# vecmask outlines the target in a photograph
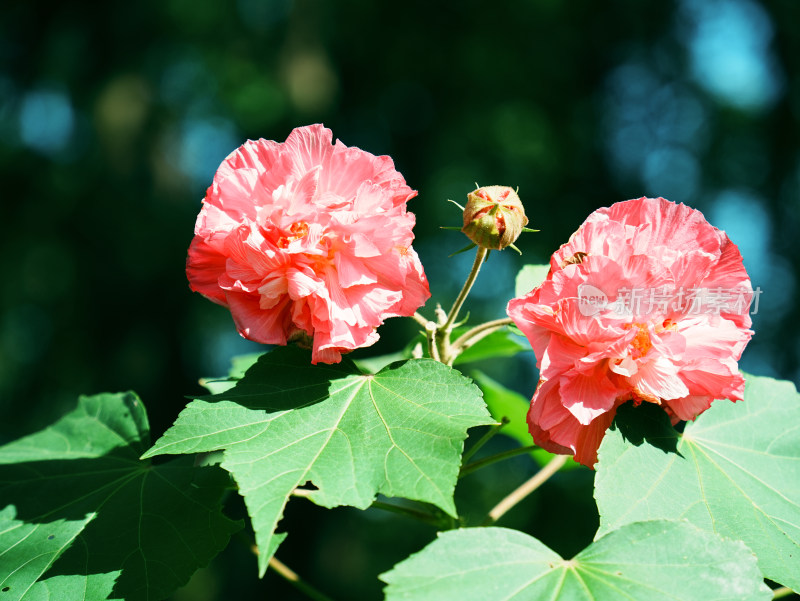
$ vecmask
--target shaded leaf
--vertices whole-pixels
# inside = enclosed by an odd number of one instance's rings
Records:
[[[726,540],[684,522],[654,521],[627,525],[597,540],[571,560],[566,560],[534,538],[518,531],[495,527],[456,530],[440,533],[437,540],[379,577],[389,585],[385,589],[387,601],[414,601],[452,599],[463,601],[545,600],[550,601],[677,601],[766,601],[772,594],[764,584],[752,554],[742,542]]]
[[[47,429],[0,447],[0,497],[16,506],[19,520],[35,524],[82,520],[88,514],[97,514],[55,563],[31,592],[35,599],[105,599],[115,578],[112,597],[128,600],[163,598],[185,583],[196,569],[205,565],[227,544],[230,534],[240,527],[222,515],[219,500],[230,480],[218,467],[195,468],[190,458],[155,466],[137,457],[150,445],[145,407],[133,393],[82,396],[76,409]]]
[[[413,360],[388,366],[375,375],[363,375],[348,359],[337,365],[310,365],[308,352],[287,346],[263,355],[236,386],[223,394],[190,403],[171,428],[146,455],[188,453],[225,449],[222,466],[233,474],[250,512],[260,551],[259,559],[261,574],[284,535],[274,533],[291,491],[309,481],[318,488],[309,497],[326,508],[344,504],[366,509],[379,493],[433,503],[451,515],[455,515],[453,495],[467,428],[492,423],[476,385],[453,369],[431,360]]]
[[[795,589],[800,588],[800,396],[791,383],[747,375],[744,402],[717,401],[679,436],[661,411],[622,411],[600,447],[595,489],[601,519],[600,534],[630,522],[654,518],[685,519],[706,530],[743,541],[758,555],[759,565],[766,577]]]

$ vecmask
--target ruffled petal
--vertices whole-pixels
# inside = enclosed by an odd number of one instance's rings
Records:
[[[406,211],[405,202],[415,195],[388,157],[376,157],[359,149],[332,143],[332,133],[320,124],[294,129],[284,143],[251,140],[224,160],[204,200],[188,255],[187,272],[191,287],[219,304],[229,305],[239,333],[248,338],[269,344],[285,344],[288,338],[300,330],[313,338],[312,362],[335,362],[341,360],[341,353],[372,344],[379,338],[376,329],[388,317],[411,314],[431,296],[426,277],[412,246],[414,216]]]

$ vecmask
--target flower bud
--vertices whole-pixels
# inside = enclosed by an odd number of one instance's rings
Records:
[[[514,243],[528,222],[523,206],[517,194],[512,188],[505,186],[484,186],[468,194],[468,201],[463,213],[463,226],[461,231],[476,244],[481,247],[492,250],[501,250]]]

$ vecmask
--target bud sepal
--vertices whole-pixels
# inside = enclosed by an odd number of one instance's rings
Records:
[[[525,228],[528,222],[523,206],[516,191],[506,186],[484,186],[475,190],[468,195],[468,201],[463,213],[463,226],[461,230],[467,237],[480,247],[490,250],[501,250],[513,244]]]

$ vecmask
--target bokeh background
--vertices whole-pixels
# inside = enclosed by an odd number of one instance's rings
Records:
[[[798,381],[800,371],[796,301],[800,262],[796,248],[800,203],[800,4],[792,0],[684,0],[658,2],[573,0],[422,2],[383,3],[372,0],[159,0],[92,2],[32,0],[6,2],[0,10],[0,168],[2,180],[0,259],[0,443],[42,427],[73,407],[77,394],[134,389],[148,407],[155,436],[167,429],[202,376],[224,374],[231,356],[259,349],[237,336],[227,311],[190,292],[182,270],[201,198],[222,158],[249,137],[283,140],[295,126],[323,121],[343,143],[390,156],[419,195],[410,205],[418,218],[416,246],[432,284],[435,301],[451,301],[471,263],[471,256],[446,257],[466,243],[459,233],[439,230],[440,225],[459,225],[459,213],[446,199],[462,202],[475,183],[518,186],[533,226],[542,231],[520,239],[523,258],[510,251],[494,253],[469,302],[473,320],[502,317],[516,272],[525,262],[544,262],[595,208],[640,195],[661,196],[696,207],[738,244],[754,284],[763,290],[742,369]],[[278,556],[336,599],[380,599],[378,574],[431,540],[433,530],[373,511],[325,510],[294,500],[282,525],[290,534]],[[591,472],[581,469],[562,474],[501,522],[530,532],[569,557],[591,540],[597,520],[591,496]],[[292,599],[295,594],[275,573],[258,582],[254,558],[236,542],[174,599]],[[480,514],[536,470],[533,461],[526,456],[463,481],[458,498],[466,513]],[[529,397],[534,388],[533,356],[484,366],[489,373]],[[416,332],[412,320],[393,320],[381,330],[383,339],[371,353],[392,351]],[[243,511],[233,498],[230,514]]]

